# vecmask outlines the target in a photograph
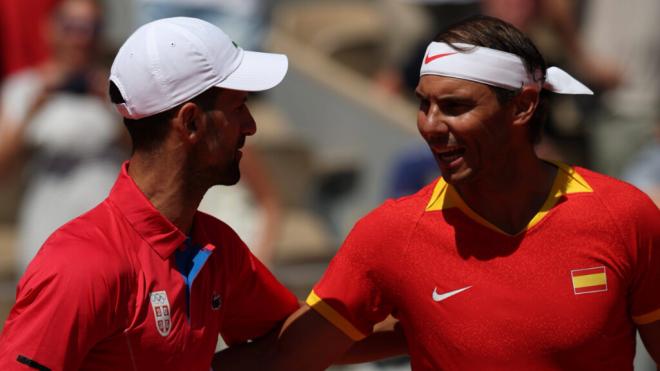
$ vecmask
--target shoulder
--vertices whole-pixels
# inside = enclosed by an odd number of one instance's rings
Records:
[[[430,184],[414,194],[396,199],[389,199],[360,219],[354,226],[342,246],[342,251],[357,251],[361,254],[380,254],[386,251],[398,251],[405,246],[409,237],[424,214],[426,206],[430,199],[435,184]]]
[[[413,225],[423,214],[428,203],[431,198],[436,181],[424,187],[414,194],[394,199],[388,199],[379,206],[370,212],[361,219],[359,223],[384,223],[389,226],[397,226],[401,227]]]
[[[612,216],[617,221],[619,225],[625,224],[642,225],[660,223],[660,210],[646,194],[634,186],[626,182],[593,171],[578,167],[574,167],[577,172],[582,176],[593,190],[593,196]]]
[[[238,242],[242,242],[239,236],[228,224],[212,216],[201,211],[197,211],[195,218],[196,227],[203,229],[204,233],[211,243],[225,243],[230,242],[234,243]]]
[[[580,167],[574,167],[575,171],[582,176],[593,190],[593,195],[600,199],[612,208],[646,208],[654,204],[645,193],[633,185],[621,180]]]
[[[26,273],[33,271],[37,271],[41,273],[68,277],[73,280],[83,280],[94,281],[112,279],[132,272],[132,267],[121,240],[118,223],[122,223],[113,214],[108,204],[104,202],[88,212],[74,219],[60,227],[49,237],[31,263]]]
[[[236,232],[228,225],[222,221],[212,216],[200,211],[199,210],[195,216],[195,226],[197,238],[201,243],[210,244],[215,248],[219,249],[217,256],[228,260],[229,264],[238,264],[238,260],[242,261],[245,255],[249,255],[249,249]]]
[[[37,317],[45,321],[56,321],[62,335],[76,334],[81,336],[80,342],[87,341],[82,336],[103,337],[122,328],[134,307],[130,304],[135,299],[136,277],[135,270],[123,245],[108,237],[108,230],[114,227],[91,222],[88,213],[66,224],[53,233],[27,268],[18,285],[15,308],[24,313],[20,321],[37,321]],[[46,314],[37,316],[38,312]]]

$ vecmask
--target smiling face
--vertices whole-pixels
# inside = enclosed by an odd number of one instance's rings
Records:
[[[203,114],[206,130],[204,137],[200,144],[197,159],[198,164],[202,169],[202,173],[207,174],[211,184],[232,185],[238,182],[240,177],[239,163],[243,153],[239,150],[245,145],[246,136],[253,135],[256,131],[255,122],[246,105],[247,92],[224,89],[220,89],[212,108]]]
[[[484,84],[442,76],[426,75],[421,78],[416,90],[420,103],[417,119],[418,129],[432,151],[444,178],[450,184],[458,185],[487,176],[496,176],[501,166],[506,166],[507,159],[512,152],[512,110],[509,105],[501,106],[493,90]]]

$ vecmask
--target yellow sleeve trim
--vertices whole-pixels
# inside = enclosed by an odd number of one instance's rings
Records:
[[[311,291],[306,301],[309,306],[338,328],[353,340],[358,341],[366,337],[366,335],[364,334],[345,318],[319,297],[318,297],[314,291]]]
[[[632,318],[635,323],[639,325],[644,325],[652,323],[657,321],[660,320],[660,309],[651,312],[647,314],[639,316],[633,316]]]

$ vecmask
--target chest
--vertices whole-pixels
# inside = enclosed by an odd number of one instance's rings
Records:
[[[532,359],[538,360],[572,352],[579,349],[583,352],[605,352],[615,346],[630,344],[632,329],[628,314],[627,296],[632,275],[630,260],[622,243],[608,230],[589,223],[550,223],[519,237],[506,236],[468,224],[447,224],[434,219],[432,223],[421,223],[412,240],[405,256],[407,271],[414,272],[401,282],[409,288],[398,291],[406,294],[398,304],[403,320],[419,345],[439,348],[448,355],[471,355],[492,361],[522,359],[527,355]]]
[[[99,344],[94,350],[93,358],[104,353],[103,349],[125,349],[115,354],[125,359],[121,363],[109,359],[104,363],[109,365],[125,363],[127,355],[135,370],[173,369],[207,370],[215,350],[223,318],[224,300],[227,293],[228,280],[220,266],[219,256],[209,254],[205,261],[195,266],[188,276],[181,274],[177,268],[174,259],[163,259],[146,247],[134,256],[137,273],[133,281],[126,285],[130,291],[127,295],[128,316],[126,328],[121,335],[107,340],[107,344]]]

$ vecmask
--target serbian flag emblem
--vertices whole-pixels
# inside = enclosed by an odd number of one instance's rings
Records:
[[[603,266],[590,268],[572,270],[571,275],[574,294],[578,295],[583,294],[601,292],[607,291],[607,283],[606,268]]]

